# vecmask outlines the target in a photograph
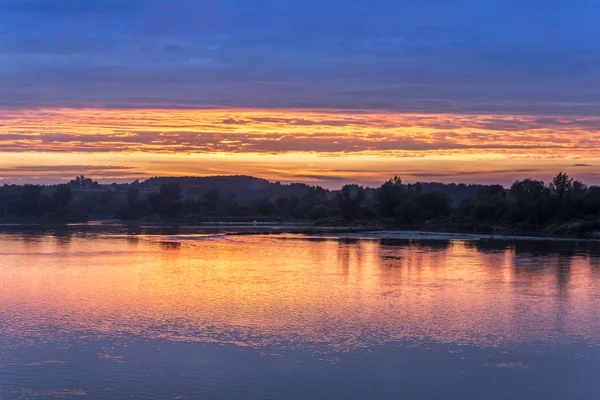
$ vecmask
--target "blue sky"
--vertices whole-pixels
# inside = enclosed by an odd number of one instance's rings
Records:
[[[581,0],[476,0],[422,0],[416,1],[361,0],[245,1],[235,0],[1,0],[0,11],[0,108],[62,107],[127,107],[205,108],[220,107],[342,109],[360,109],[411,112],[567,114],[597,115],[600,98],[600,2]]]

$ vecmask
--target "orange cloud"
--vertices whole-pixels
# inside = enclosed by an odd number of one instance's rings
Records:
[[[533,116],[437,115],[417,115],[373,113],[355,114],[298,111],[274,112],[255,110],[220,110],[216,111],[160,110],[66,110],[4,111],[0,126],[0,143],[5,151],[138,152],[170,153],[175,152],[202,153],[284,153],[291,152],[314,153],[391,153],[395,155],[458,154],[485,153],[547,157],[553,155],[596,155],[600,144],[600,118],[538,117]]]
[[[600,158],[600,117],[554,117],[491,115],[409,114],[362,112],[276,110],[155,110],[39,109],[35,110],[4,110],[0,119],[0,148],[3,155],[0,168],[0,179],[61,179],[80,169],[105,179],[119,179],[169,174],[177,175],[246,173],[284,180],[353,180],[371,182],[396,172],[417,180],[456,180],[507,179],[524,174],[545,175],[560,169],[586,170]],[[27,165],[43,167],[30,170],[22,168]]]

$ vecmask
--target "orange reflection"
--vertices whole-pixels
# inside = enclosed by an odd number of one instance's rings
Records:
[[[17,345],[82,338],[134,336],[175,340],[232,343],[245,346],[308,347],[313,349],[321,346],[341,350],[396,341],[435,341],[460,344],[494,345],[510,341],[551,340],[566,336],[598,339],[600,319],[597,313],[598,299],[594,289],[600,282],[600,269],[584,253],[534,255],[520,245],[506,244],[496,248],[482,248],[467,242],[406,242],[362,240],[304,240],[296,236],[279,237],[255,236],[182,241],[164,237],[146,237],[72,236],[66,250],[63,238],[48,236],[34,238],[2,235],[0,239],[0,326],[3,338]]]

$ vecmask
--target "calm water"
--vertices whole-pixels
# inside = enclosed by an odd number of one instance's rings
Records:
[[[587,243],[561,242],[306,238],[298,235],[253,236],[110,232],[74,229],[61,232],[0,232],[0,399],[92,398],[97,399],[533,399],[600,399],[600,245]]]

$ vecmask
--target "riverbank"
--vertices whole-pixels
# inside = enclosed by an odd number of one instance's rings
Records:
[[[45,221],[21,223],[0,223],[0,231],[24,232],[39,231],[51,231],[60,233],[73,232],[100,232],[120,234],[190,234],[206,232],[224,234],[233,236],[256,235],[278,235],[293,234],[323,237],[334,236],[340,238],[404,239],[459,240],[506,239],[511,240],[600,240],[599,232],[593,231],[583,234],[575,230],[556,230],[549,227],[528,227],[494,226],[481,229],[463,224],[449,223],[437,223],[403,226],[386,223],[369,223],[369,221],[331,221],[331,224],[318,224],[294,221],[284,222],[247,222],[204,222],[174,221],[143,221],[98,220],[85,222],[67,223],[56,221]]]

